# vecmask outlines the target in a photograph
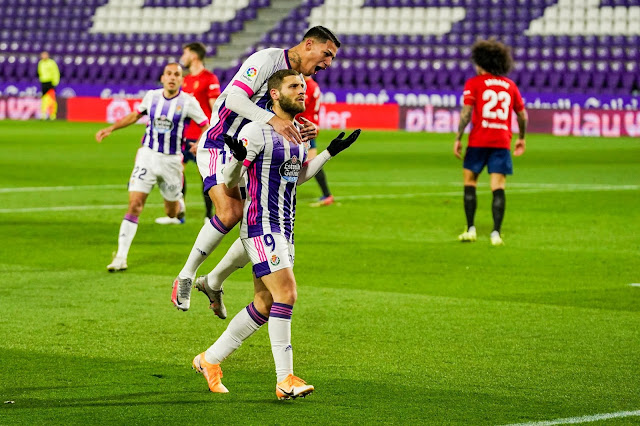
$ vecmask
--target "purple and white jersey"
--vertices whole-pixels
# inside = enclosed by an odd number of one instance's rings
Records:
[[[181,154],[181,147],[184,131],[191,118],[200,126],[206,125],[207,117],[195,97],[182,91],[176,96],[170,99],[164,98],[163,89],[155,89],[147,92],[137,110],[139,114],[149,114],[149,121],[142,141],[142,145],[160,153],[169,154]]]
[[[298,176],[307,158],[307,151],[305,144],[297,145],[287,141],[269,125],[253,122],[243,128],[239,135],[239,139],[247,146],[247,156],[242,164],[247,167],[246,177],[247,181],[247,192],[248,198],[244,205],[244,218],[241,225],[240,238],[248,238],[273,233],[281,234],[292,244],[295,215],[296,199],[296,191]]]
[[[243,90],[254,104],[261,108],[265,108],[270,98],[267,88],[267,81],[277,71],[291,68],[288,58],[287,49],[269,48],[256,52],[247,58],[233,78],[217,99],[214,105],[210,123],[211,127],[208,131],[204,147],[209,148],[226,149],[222,137],[225,133],[236,138],[240,131],[250,120],[232,111],[226,107],[226,100],[230,92],[234,90]]]

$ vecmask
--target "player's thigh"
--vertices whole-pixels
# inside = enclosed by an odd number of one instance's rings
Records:
[[[133,170],[130,176],[128,187],[130,192],[140,192],[148,194],[156,183],[157,181],[157,177],[155,173],[154,160],[154,151],[146,147],[140,147],[137,152]]]
[[[287,267],[276,271],[261,278],[263,282],[273,297],[274,301],[285,301],[283,303],[294,304],[297,298],[297,292],[295,276],[291,267]]]
[[[226,149],[208,148],[204,148],[204,143],[201,137],[198,147],[196,157],[196,162],[204,183],[204,191],[207,192],[211,188],[217,185],[224,183],[223,169],[230,157],[230,153]]]
[[[156,173],[158,177],[158,187],[165,201],[172,202],[176,202],[182,198],[183,172],[182,155],[171,155],[159,154],[162,156],[157,158],[157,166]]]
[[[264,235],[242,239],[243,246],[251,261],[253,266],[253,272],[256,277],[260,278],[286,268],[293,268],[295,257],[294,248],[293,244],[289,243],[283,235],[279,234],[266,234]]]
[[[487,163],[489,153],[488,148],[476,147],[467,147],[463,163],[463,169],[469,170],[477,175],[479,175]]]
[[[489,174],[496,174],[509,175],[513,174],[513,169],[511,153],[509,149],[503,148],[498,149],[492,149],[489,155],[487,162],[488,166],[487,167]]]

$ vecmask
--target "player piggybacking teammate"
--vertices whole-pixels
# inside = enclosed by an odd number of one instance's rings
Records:
[[[174,281],[171,300],[179,310],[189,310],[191,289],[197,269],[218,245],[222,239],[242,219],[243,201],[239,186],[228,187],[224,182],[222,170],[231,158],[229,151],[225,148],[223,135],[236,136],[244,126],[251,122],[267,124],[288,140],[301,145],[302,141],[317,137],[317,128],[308,121],[300,131],[293,122],[281,118],[265,108],[270,98],[267,88],[267,79],[280,69],[293,69],[305,75],[311,75],[330,66],[341,43],[330,30],[317,25],[306,32],[299,44],[290,49],[264,49],[253,54],[243,63],[235,76],[215,102],[210,129],[200,138],[197,154],[197,161],[205,186],[214,204],[216,213],[202,228],[184,266]],[[210,289],[212,296],[220,297],[221,289]]]
[[[291,320],[293,307],[297,299],[297,284],[293,273],[294,255],[294,228],[297,186],[312,178],[327,161],[351,145],[361,133],[357,130],[343,140],[344,132],[331,142],[326,150],[307,163],[307,147],[285,139],[266,123],[252,122],[242,129],[237,140],[225,134],[224,138],[233,153],[233,159],[225,166],[223,174],[226,186],[235,187],[243,175],[247,175],[248,200],[245,204],[240,235],[244,249],[253,263],[254,287],[254,300],[231,320],[226,330],[211,347],[194,358],[193,367],[204,375],[212,392],[227,393],[227,389],[221,382],[222,374],[220,364],[267,321],[277,377],[276,396],[280,399],[304,397],[315,389],[293,374],[293,351],[291,343]],[[295,115],[304,110],[305,83],[302,76],[292,69],[278,70],[268,81],[268,92],[273,102],[273,111],[278,117],[293,123]]]

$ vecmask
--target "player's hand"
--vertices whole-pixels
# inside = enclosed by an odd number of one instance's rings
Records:
[[[302,138],[298,129],[293,122],[281,118],[277,116],[273,116],[267,123],[273,127],[275,131],[284,137],[285,139],[298,145],[302,144],[303,142]]]
[[[462,159],[462,144],[460,140],[456,140],[454,144],[453,152],[455,156],[459,159]]]
[[[112,131],[110,127],[109,127],[102,129],[96,133],[95,137],[97,142],[99,143],[105,138],[110,135]]]
[[[525,152],[526,148],[526,144],[525,139],[517,139],[514,151],[514,156],[519,156],[523,154]]]
[[[361,133],[361,129],[357,129],[352,133],[345,139],[343,139],[345,133],[341,132],[336,138],[331,141],[329,145],[326,149],[333,158],[339,153],[350,146],[354,142],[355,142]]]
[[[303,142],[306,142],[313,139],[317,138],[318,134],[318,129],[316,125],[309,120],[303,117],[298,117],[302,122],[303,126],[300,131]]]
[[[237,139],[230,136],[226,134],[223,135],[224,142],[229,148],[233,155],[237,160],[241,162],[245,159],[247,155],[247,151],[242,142]]]
[[[195,156],[197,153],[198,144],[196,143],[189,142],[189,152]]]

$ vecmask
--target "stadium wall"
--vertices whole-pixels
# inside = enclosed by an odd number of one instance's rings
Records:
[[[338,102],[323,104],[320,110],[320,129],[352,129],[356,128],[382,130],[403,130],[413,132],[453,133],[457,131],[459,120],[459,107],[437,107],[430,105],[415,107],[401,106],[397,104],[354,104]],[[562,136],[619,137],[623,136],[640,137],[640,110],[585,109],[575,103],[571,109],[544,109],[528,108],[529,119],[528,132],[533,133],[541,133]],[[106,99],[91,97],[76,97],[72,98],[59,98],[59,119],[75,122],[114,122],[133,111],[141,101],[140,99]],[[40,118],[40,99],[33,97],[0,97],[0,119],[27,120]],[[517,124],[513,115],[512,129],[517,133]],[[146,119],[141,119],[139,123],[144,123]]]

